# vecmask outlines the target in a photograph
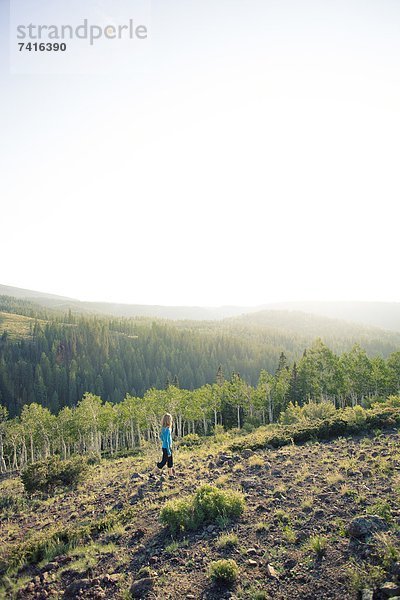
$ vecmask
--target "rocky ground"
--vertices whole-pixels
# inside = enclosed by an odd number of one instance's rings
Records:
[[[237,454],[229,451],[229,441],[176,452],[177,478],[172,480],[154,470],[155,454],[107,461],[92,467],[87,482],[76,489],[45,498],[25,498],[19,476],[0,481],[0,559],[5,566],[14,548],[51,540],[43,553],[3,577],[2,597],[32,600],[49,598],[126,599],[131,597],[165,599],[206,598],[334,600],[356,598],[368,600],[400,596],[400,436],[395,430],[381,434],[253,452],[249,449]],[[246,511],[238,521],[225,525],[209,524],[197,531],[173,536],[159,522],[160,507],[169,499],[189,494],[206,481],[221,487],[242,490],[246,498]],[[240,578],[230,589],[210,583],[207,572],[210,562],[222,558],[233,558],[239,566]],[[112,515],[111,526],[93,529],[89,538],[67,545],[62,535],[55,541],[55,533],[97,523]]]

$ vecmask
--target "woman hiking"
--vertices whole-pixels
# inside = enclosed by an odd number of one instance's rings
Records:
[[[162,451],[163,455],[161,461],[157,463],[157,468],[162,469],[167,463],[169,475],[172,479],[175,475],[175,470],[173,466],[172,443],[172,437],[171,433],[172,427],[172,418],[171,414],[167,413],[162,417],[161,425],[162,427],[160,435],[160,438],[162,442]]]

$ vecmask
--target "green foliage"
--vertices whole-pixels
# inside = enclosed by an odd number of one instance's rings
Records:
[[[360,565],[354,563],[348,570],[347,574],[351,588],[356,592],[360,592],[364,589],[377,588],[386,580],[387,576],[383,567],[379,565],[371,565],[364,563]]]
[[[9,317],[14,309],[30,322],[30,336],[16,344],[6,332],[0,336],[0,398],[5,407],[0,407],[0,472],[21,470],[25,465],[42,459],[53,453],[65,459],[74,451],[91,454],[90,463],[97,464],[99,455],[117,457],[136,448],[146,448],[164,412],[174,414],[174,443],[190,448],[202,443],[222,443],[234,436],[257,440],[275,447],[289,443],[330,437],[398,425],[399,421],[394,411],[400,409],[398,390],[400,378],[400,352],[393,352],[387,359],[369,356],[371,348],[363,348],[347,340],[343,346],[333,339],[335,352],[318,338],[303,353],[304,336],[298,340],[275,332],[271,340],[267,330],[241,325],[236,322],[210,324],[151,322],[145,319],[126,319],[64,315],[53,311],[35,312],[35,306],[0,296],[0,309]],[[264,432],[252,429],[262,423],[275,424],[278,420],[281,426]],[[304,316],[274,315],[277,319],[304,320]],[[380,354],[387,356],[392,348],[386,344]],[[335,412],[334,403],[351,407]],[[376,403],[383,396],[390,396],[386,403]],[[232,372],[231,378],[227,381],[222,372]],[[163,389],[167,380],[177,383]],[[207,438],[214,427],[214,438]],[[345,354],[334,353],[345,349]]]
[[[320,559],[326,552],[328,541],[326,537],[319,535],[315,535],[310,538],[308,542],[308,546],[311,551]]]
[[[400,408],[400,396],[396,395],[390,395],[386,401],[385,400],[386,405],[394,407]]]
[[[388,523],[391,523],[393,518],[391,508],[388,502],[383,501],[379,501],[367,508],[367,513],[373,515],[378,515]]]
[[[105,517],[92,521],[87,525],[75,527],[64,527],[51,532],[41,531],[33,535],[26,540],[12,547],[0,563],[0,578],[8,572],[32,564],[36,564],[45,559],[49,560],[58,554],[67,552],[70,548],[74,548],[79,545],[91,539],[100,533],[105,531],[109,531],[118,524],[125,524],[132,521],[134,514],[134,509],[130,507],[121,511],[108,513]]]
[[[198,434],[194,433],[195,434],[191,433],[186,435],[181,438],[179,442],[180,446],[184,446],[191,447],[200,445],[202,442],[201,438]]]
[[[193,503],[190,498],[182,498],[168,501],[162,508],[160,512],[160,520],[162,524],[168,526],[172,533],[178,532],[191,529],[195,529],[200,525],[200,521],[196,519],[193,507]]]
[[[396,543],[387,533],[381,532],[374,535],[373,541],[375,548],[377,554],[383,567],[387,569],[391,569],[394,563],[399,562],[400,558],[400,547],[398,542]]]
[[[28,493],[37,492],[48,492],[53,490],[59,486],[70,486],[75,485],[81,481],[87,470],[87,462],[81,457],[77,456],[62,462],[58,456],[52,456],[47,459],[30,464],[22,471],[21,476],[25,489]]]
[[[101,454],[98,452],[93,452],[95,451],[88,453],[85,458],[88,465],[97,465],[101,463]]]
[[[216,547],[219,549],[225,549],[232,548],[238,546],[239,542],[239,539],[237,534],[233,533],[226,533],[228,534],[224,534],[220,535],[216,542]]]
[[[377,429],[391,428],[400,426],[400,409],[382,404],[371,409],[366,410],[360,416],[357,411],[337,410],[333,416],[327,419],[315,421],[303,421],[289,425],[261,428],[255,432],[235,441],[229,446],[232,451],[240,451],[246,448],[254,450],[260,449],[270,446],[276,448],[291,444],[313,440],[325,440],[340,436],[356,434],[362,431],[373,431]]]
[[[235,583],[238,578],[239,574],[239,568],[237,564],[234,560],[230,559],[222,559],[217,561],[212,562],[209,566],[208,573],[208,577],[213,581],[221,585],[231,585]]]
[[[0,511],[3,516],[10,515],[15,515],[20,512],[26,508],[27,501],[24,497],[17,495],[3,494],[5,495],[0,495]]]
[[[301,407],[297,404],[290,403],[285,411],[282,412],[279,419],[282,424],[292,424],[307,421],[316,421],[331,418],[336,412],[335,406],[330,402],[322,402],[318,403],[314,402],[308,402]]]
[[[215,436],[220,436],[225,434],[225,430],[224,426],[220,424],[217,424],[213,426],[212,431]]]
[[[285,411],[281,412],[279,420],[283,425],[289,425],[293,424],[298,423],[304,420],[302,408],[298,403],[294,403],[290,402],[287,407]]]
[[[343,416],[347,422],[351,425],[358,426],[364,426],[366,422],[367,418],[367,413],[365,409],[358,405],[354,407],[346,407],[343,411]]]
[[[247,421],[243,424],[242,431],[245,433],[250,433],[255,430],[256,427],[257,426],[252,423],[248,421]]]
[[[197,528],[204,523],[222,522],[239,517],[243,513],[245,506],[244,495],[239,492],[231,490],[222,490],[207,484],[200,487],[193,496],[168,501],[162,508],[160,512],[160,520],[162,524],[168,526],[173,533]]]

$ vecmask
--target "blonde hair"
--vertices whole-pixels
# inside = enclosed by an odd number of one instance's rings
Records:
[[[171,429],[172,425],[172,415],[168,413],[166,413],[162,418],[161,424],[163,428],[170,427]]]

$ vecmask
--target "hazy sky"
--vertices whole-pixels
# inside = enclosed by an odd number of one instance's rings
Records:
[[[6,0],[0,0],[1,40],[0,149],[0,283],[66,295],[81,299],[154,304],[253,305],[282,300],[400,300],[399,258],[400,126],[400,2],[396,0],[153,0],[151,4],[150,57],[141,73],[116,68],[113,74],[63,75],[9,75],[9,8]]]

